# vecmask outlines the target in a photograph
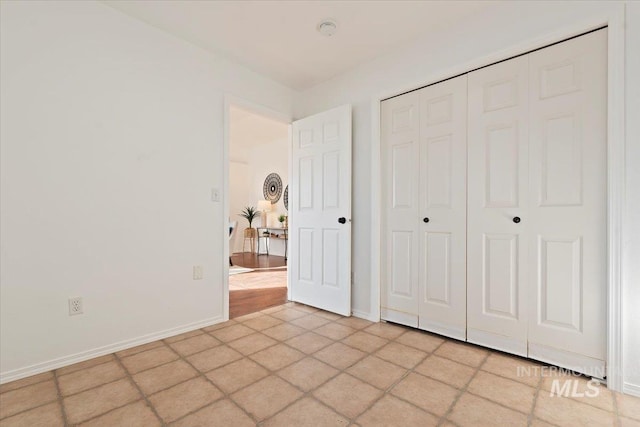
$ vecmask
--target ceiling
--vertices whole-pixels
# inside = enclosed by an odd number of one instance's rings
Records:
[[[496,1],[250,1],[173,0],[102,0],[112,7],[244,66],[296,90],[306,89],[342,73],[429,32],[453,25],[459,20],[491,7]],[[338,23],[338,32],[331,37],[322,36],[316,29],[317,23],[326,18],[332,18]]]
[[[229,121],[230,131],[230,158],[234,161],[245,159],[247,151],[260,144],[267,144],[279,141],[286,141],[288,137],[288,124],[276,121],[232,105],[230,108],[230,117]]]

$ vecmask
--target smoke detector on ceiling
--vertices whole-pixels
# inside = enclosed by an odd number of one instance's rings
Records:
[[[327,37],[330,37],[336,33],[338,27],[336,22],[334,20],[330,19],[325,19],[318,23],[317,27],[317,31],[321,33],[323,35]]]

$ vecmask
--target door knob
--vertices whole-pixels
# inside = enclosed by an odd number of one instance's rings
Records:
[[[513,218],[513,222],[517,224],[518,223],[520,223],[521,219],[521,218],[516,216],[516,217]]]
[[[428,223],[430,221],[428,217],[424,217],[426,218],[423,218],[423,222],[426,223]]]
[[[338,217],[338,222],[341,224],[345,224],[346,222],[346,218],[344,217],[340,217],[339,219]]]

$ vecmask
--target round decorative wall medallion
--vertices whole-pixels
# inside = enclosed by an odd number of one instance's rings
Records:
[[[273,204],[277,203],[280,198],[282,194],[282,181],[280,177],[277,173],[270,173],[266,178],[263,187],[263,194],[266,200],[269,200]]]
[[[283,199],[285,208],[288,212],[288,184],[285,189]]]

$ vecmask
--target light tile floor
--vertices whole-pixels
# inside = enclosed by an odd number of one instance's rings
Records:
[[[611,392],[603,387],[597,388],[598,395],[592,398],[587,378],[558,375],[541,369],[544,365],[412,329],[384,323],[377,324],[356,318],[345,318],[295,303],[290,303],[224,323],[130,349],[3,385],[0,389],[0,426],[54,426],[71,425],[94,426],[273,426],[547,426],[640,426],[640,399]],[[551,396],[555,379],[560,386],[568,379],[584,397]]]

